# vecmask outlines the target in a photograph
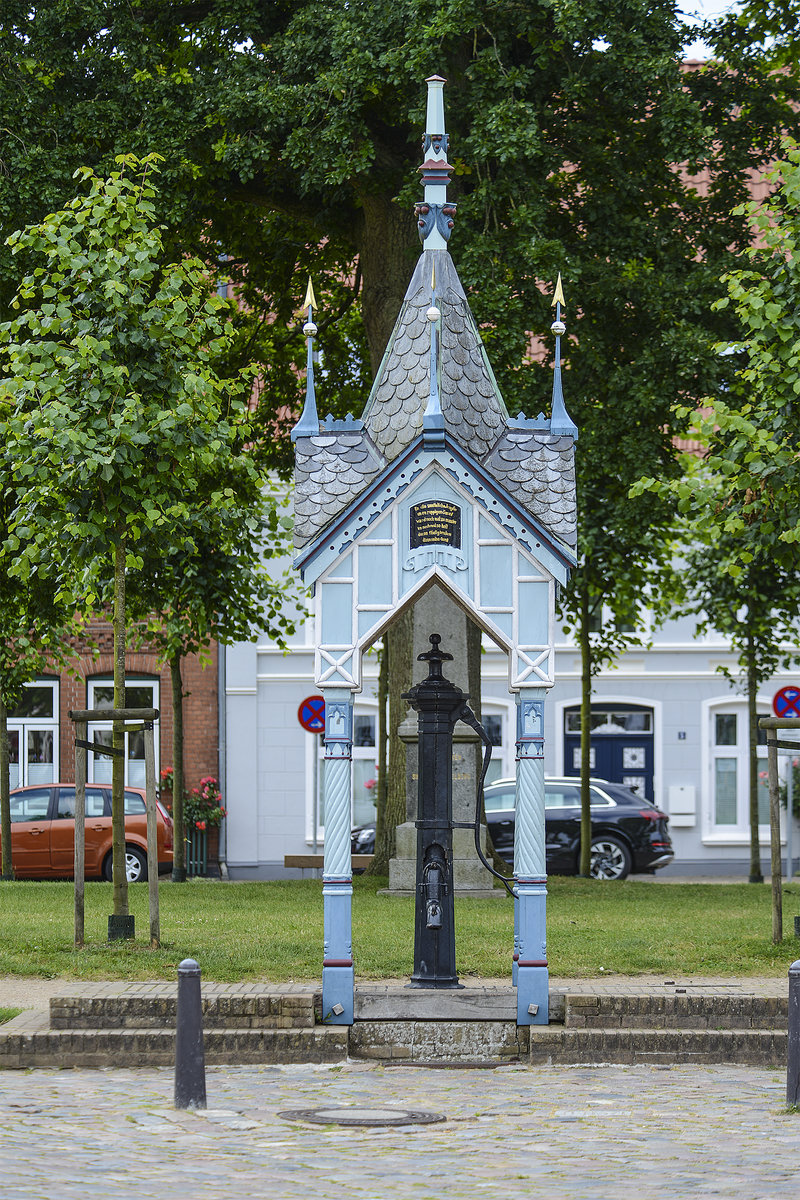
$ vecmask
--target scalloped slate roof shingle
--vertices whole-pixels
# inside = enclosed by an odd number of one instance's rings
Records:
[[[553,436],[544,432],[515,429],[511,426],[504,434],[484,463],[485,468],[508,492],[550,532],[574,549],[577,542],[577,513],[573,439],[568,436]]]
[[[361,493],[382,469],[384,461],[362,432],[321,432],[316,436],[299,438],[295,445],[294,538],[296,548],[301,548],[313,539]]]
[[[506,427],[508,416],[452,259],[447,251],[426,251],[420,257],[362,418],[364,427],[389,462],[396,458],[422,432],[423,418],[430,394],[429,375],[431,328],[425,315],[431,303],[431,280],[434,263],[436,268],[436,302],[441,311],[440,400],[446,432],[476,459],[483,459]]]
[[[446,433],[486,469],[499,485],[556,538],[572,548],[577,544],[573,437],[550,434],[546,428],[524,428],[510,421],[452,260],[447,251],[426,251],[420,257],[360,422],[349,422],[347,429],[320,429],[319,435],[298,438],[295,445],[295,544],[298,550],[314,540],[357,499],[370,483],[420,435],[430,394],[429,374],[431,328],[426,316],[431,300],[431,274],[436,261],[436,301],[441,311],[440,400]]]

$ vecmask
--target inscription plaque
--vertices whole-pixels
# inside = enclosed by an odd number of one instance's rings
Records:
[[[419,547],[435,544],[461,548],[461,510],[459,506],[450,502],[441,500],[429,500],[410,507],[410,546],[412,550]]]

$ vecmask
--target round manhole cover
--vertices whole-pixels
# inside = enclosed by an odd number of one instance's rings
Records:
[[[445,1115],[419,1110],[412,1110],[379,1106],[330,1106],[319,1108],[281,1111],[277,1115],[288,1120],[303,1121],[321,1124],[337,1124],[345,1126],[396,1126],[414,1124],[428,1124],[446,1121]]]

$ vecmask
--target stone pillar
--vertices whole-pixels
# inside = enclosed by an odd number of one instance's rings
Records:
[[[525,688],[517,695],[517,790],[514,859],[515,891],[515,936],[516,978],[519,1025],[548,1024],[549,978],[546,954],[546,873],[545,840],[544,737],[544,688]]]
[[[412,684],[416,685],[427,675],[427,664],[418,661],[417,656],[430,648],[429,638],[432,633],[440,633],[442,649],[453,655],[453,662],[448,664],[448,675],[457,688],[469,693],[467,633],[467,615],[442,588],[434,586],[414,604]],[[395,856],[390,860],[389,893],[413,893],[416,885],[418,722],[416,716],[410,709],[400,728],[399,735],[406,746],[406,821],[397,827]],[[477,733],[459,721],[453,734],[453,821],[473,823],[474,819],[480,759],[480,745]],[[453,868],[456,894],[477,896],[494,895],[494,881],[476,856],[473,830],[455,828],[453,832]],[[487,852],[486,828],[482,825],[482,849]]]
[[[352,950],[351,792],[353,700],[350,691],[340,688],[325,688],[325,760],[323,796],[325,836],[323,882],[324,924],[324,952],[322,978],[323,1021],[333,1024],[352,1024],[354,1009],[354,972]]]

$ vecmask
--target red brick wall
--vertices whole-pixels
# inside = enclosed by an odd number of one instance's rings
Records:
[[[187,656],[183,662],[184,765],[187,789],[194,788],[205,775],[218,776],[218,650],[215,642],[204,655],[207,665],[203,668],[197,655]],[[69,782],[74,780],[74,733],[68,711],[87,708],[89,703],[88,679],[113,677],[113,640],[111,626],[105,623],[92,623],[89,632],[99,651],[97,655],[85,652],[79,645],[71,669],[60,674],[60,779]],[[172,694],[169,666],[161,664],[152,649],[145,644],[126,653],[126,675],[159,679],[159,769],[173,765],[172,740],[173,731]]]

